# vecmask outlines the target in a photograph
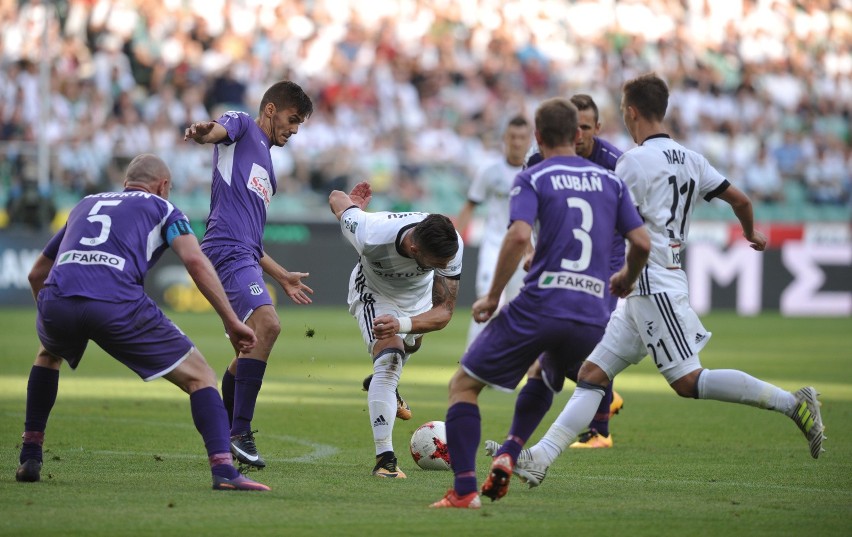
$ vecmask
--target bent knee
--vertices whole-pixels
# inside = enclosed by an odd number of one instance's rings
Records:
[[[264,306],[256,311],[249,319],[247,324],[256,332],[258,339],[262,339],[266,341],[273,342],[277,339],[281,331],[280,321],[274,309],[270,306]]]
[[[672,388],[680,397],[698,399],[698,390],[697,386],[698,372],[693,372],[678,379],[670,385]]]
[[[405,353],[409,354],[417,352],[420,349],[422,341],[422,337],[419,337],[414,340],[414,344],[410,346],[404,343],[404,349]]]
[[[611,382],[604,370],[597,365],[587,360],[581,366],[577,376],[577,383],[583,382],[589,384],[605,387]]]

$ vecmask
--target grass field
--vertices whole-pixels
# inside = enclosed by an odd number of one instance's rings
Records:
[[[408,480],[388,481],[372,478],[373,450],[361,380],[371,369],[354,321],[343,308],[286,307],[282,312],[284,329],[267,371],[254,422],[260,449],[270,466],[252,475],[273,487],[271,494],[212,492],[203,445],[192,424],[187,397],[165,380],[145,384],[93,345],[76,373],[63,367],[58,398],[47,429],[45,463],[40,484],[19,484],[14,479],[25,407],[26,381],[36,347],[33,310],[0,310],[3,343],[0,347],[0,535],[162,536],[173,535],[497,535],[652,535],[845,536],[852,533],[852,327],[848,319],[789,319],[768,315],[750,319],[717,313],[703,320],[715,336],[701,356],[706,368],[739,368],[790,390],[812,384],[822,392],[827,452],[817,461],[810,458],[805,440],[792,421],[776,413],[738,405],[678,399],[647,360],[621,375],[615,382],[627,405],[611,424],[615,449],[568,451],[553,465],[543,486],[530,490],[514,479],[508,496],[477,511],[427,510],[451,485],[452,473],[420,471],[407,454],[408,437],[419,424],[446,416],[446,383],[457,366],[467,326],[467,311],[461,310],[446,331],[429,336],[403,373],[401,388],[415,415],[410,422],[397,422],[394,441]],[[208,314],[176,314],[172,317],[196,343],[219,374],[231,356],[216,317]],[[514,397],[488,389],[482,394],[483,438],[502,439],[509,425]],[[533,441],[541,436],[571,394],[562,393]],[[480,482],[489,466],[484,454],[478,460]]]

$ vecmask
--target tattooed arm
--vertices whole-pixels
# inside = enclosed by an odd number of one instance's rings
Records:
[[[433,282],[432,297],[432,309],[411,318],[412,327],[408,332],[420,334],[442,330],[449,322],[453,314],[457,298],[460,280],[456,278],[449,278],[435,274]],[[389,315],[380,315],[374,321],[373,328],[375,336],[379,339],[391,337],[400,331],[399,320]]]

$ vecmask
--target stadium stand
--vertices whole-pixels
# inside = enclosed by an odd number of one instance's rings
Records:
[[[622,80],[655,69],[672,87],[670,129],[680,140],[710,157],[714,165],[743,187],[759,162],[778,169],[782,179],[777,201],[757,202],[757,219],[773,221],[849,221],[852,159],[849,116],[852,103],[852,0],[665,0],[633,1],[409,0],[374,2],[351,0],[0,0],[0,180],[1,226],[58,216],[87,192],[118,186],[118,172],[128,158],[142,151],[160,154],[175,172],[174,200],[192,216],[203,217],[208,209],[209,150],[181,140],[186,123],[233,108],[255,112],[262,90],[278,79],[294,79],[313,96],[318,109],[288,146],[275,152],[279,191],[270,208],[271,219],[310,219],[323,214],[327,192],[367,177],[377,191],[374,207],[397,210],[411,206],[453,214],[461,205],[474,164],[493,151],[504,121],[518,112],[530,113],[542,98],[579,92],[592,94],[601,107],[605,138],[626,150],[633,146],[621,124],[617,101]],[[34,191],[37,138],[44,137],[51,149],[49,185]],[[41,41],[46,19],[51,82],[46,101],[39,94],[39,62],[44,60]],[[713,204],[702,205],[695,219],[723,219]],[[49,120],[42,125],[39,115],[42,106],[49,105]]]

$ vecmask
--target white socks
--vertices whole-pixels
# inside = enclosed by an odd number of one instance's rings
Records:
[[[396,417],[397,404],[396,391],[401,374],[402,364],[402,352],[384,351],[374,362],[373,366],[374,372],[368,391],[368,406],[370,419],[375,445],[376,455],[389,451],[393,451],[392,433]]]
[[[535,461],[549,466],[576,438],[588,425],[593,418],[604,395],[604,391],[599,389],[593,389],[577,386],[574,391],[572,396],[560,414],[542,439],[534,446],[530,450]]]
[[[794,395],[773,385],[749,375],[741,371],[725,369],[713,370],[705,369],[700,374],[697,385],[699,399],[706,399],[737,403],[778,411],[790,416],[796,401]]]

